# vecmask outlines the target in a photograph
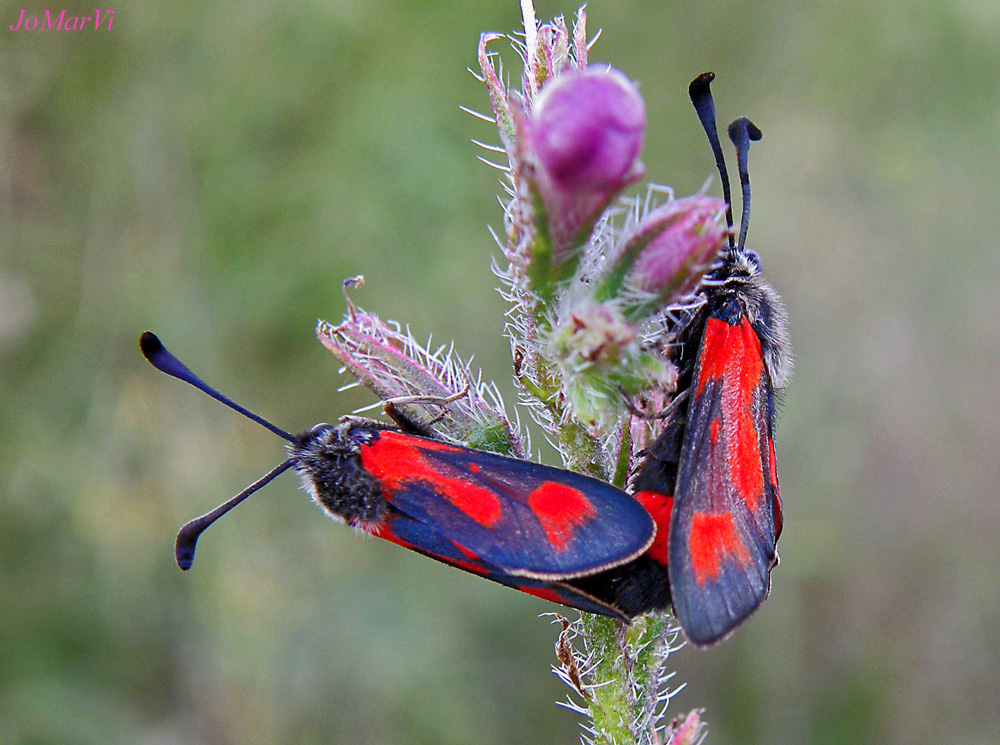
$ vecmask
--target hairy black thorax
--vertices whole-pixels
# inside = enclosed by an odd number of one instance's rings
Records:
[[[363,467],[360,448],[378,434],[346,422],[338,425],[318,424],[300,435],[295,443],[288,445],[289,453],[304,488],[313,500],[333,519],[355,526],[372,525],[383,519],[389,508],[378,481]]]

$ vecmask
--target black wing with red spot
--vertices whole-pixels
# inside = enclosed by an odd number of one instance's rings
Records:
[[[780,526],[780,507],[773,453],[773,395],[758,336],[740,308],[738,300],[732,297],[708,314],[696,364],[676,486],[669,541],[669,574],[675,613],[691,642],[702,646],[718,640],[742,622],[763,602],[769,591],[770,571],[776,560],[776,541]]]
[[[455,545],[462,555],[461,560],[479,562],[504,576],[554,582],[592,574],[628,562],[643,553],[653,541],[655,530],[652,518],[638,501],[608,484],[575,473],[388,430],[374,432],[366,429],[359,455],[363,469],[375,479],[391,509],[403,514],[426,529],[395,533],[408,546],[460,567],[442,548],[441,538]]]
[[[399,511],[392,511],[384,523],[371,531],[374,535],[423,554],[435,560],[537,597],[591,613],[604,615],[627,622],[630,618],[608,603],[589,594],[583,590],[563,583],[512,575],[474,556],[453,541],[446,538],[433,526],[421,522]]]

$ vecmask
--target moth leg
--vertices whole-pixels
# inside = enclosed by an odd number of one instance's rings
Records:
[[[471,382],[464,370],[458,369],[464,384],[460,390],[447,396],[423,395],[417,395],[394,397],[383,402],[383,409],[386,415],[396,423],[400,430],[405,433],[435,438],[433,425],[444,417],[446,413],[445,407],[449,404],[468,396],[471,389]],[[425,423],[418,421],[411,415],[406,413],[402,407],[415,405],[436,406],[442,407],[442,411]]]

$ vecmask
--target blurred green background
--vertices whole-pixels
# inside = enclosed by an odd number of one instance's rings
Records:
[[[189,576],[174,567],[171,544],[178,525],[234,493],[282,458],[281,441],[144,363],[135,342],[148,327],[212,384],[286,428],[299,430],[372,401],[359,390],[340,394],[337,366],[312,336],[315,319],[340,317],[342,278],[365,273],[357,303],[442,341],[452,339],[509,393],[510,368],[487,225],[501,227],[497,174],[477,161],[471,138],[496,142],[493,130],[458,108],[488,109],[485,93],[471,75],[479,32],[520,27],[516,0],[181,2],[119,5],[111,32],[10,32],[22,5],[0,7],[0,743],[48,743],[574,743],[579,718],[553,704],[568,692],[549,671],[557,630],[536,615],[556,608],[332,525],[285,476],[211,531]],[[749,240],[789,307],[798,366],[779,422],[778,455],[787,520],[771,600],[731,640],[707,652],[683,650],[672,659],[683,689],[671,710],[707,707],[710,743],[996,743],[1000,738],[1000,292],[996,237],[1000,231],[1000,5],[994,0],[907,0],[891,5],[868,2],[659,3],[595,0],[588,6],[591,30],[604,29],[591,59],[612,63],[639,83],[648,105],[647,175],[688,195],[713,174],[712,161],[685,90],[692,76],[714,69],[721,121],[748,113],[766,134],[753,153],[754,217]],[[575,4],[538,1],[539,18],[575,14]]]

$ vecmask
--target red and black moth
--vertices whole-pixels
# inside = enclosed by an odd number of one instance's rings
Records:
[[[750,616],[769,595],[771,569],[778,563],[776,544],[783,524],[774,448],[775,412],[774,389],[786,386],[791,374],[791,352],[785,310],[777,293],[761,278],[759,257],[745,248],[750,209],[748,158],[750,142],[761,139],[761,132],[747,119],[736,119],[727,130],[736,149],[743,204],[740,232],[702,283],[704,301],[679,322],[675,358],[680,374],[678,389],[663,430],[648,452],[632,483],[633,495],[648,508],[658,524],[656,539],[645,555],[631,564],[572,584],[610,602],[629,617],[671,607],[690,642],[701,647],[717,642]],[[731,203],[728,175],[718,136],[710,84],[715,74],[705,73],[691,83],[689,92],[715,154],[727,205]],[[732,227],[731,208],[726,214]]]
[[[606,483],[565,470],[448,444],[365,419],[346,417],[337,425],[319,424],[299,435],[291,435],[209,387],[168,351],[154,334],[147,332],[140,337],[140,349],[154,367],[192,385],[262,425],[287,441],[289,458],[259,480],[216,509],[182,527],[175,545],[177,563],[184,571],[191,567],[198,537],[213,522],[284,471],[294,467],[311,497],[333,519],[469,572],[537,596],[586,611],[628,620],[628,615],[567,582],[632,562],[652,545],[656,528],[653,519],[637,500]]]
[[[527,593],[588,612],[606,615],[626,622],[643,613],[672,609],[688,639],[698,647],[718,642],[753,613],[768,595],[782,517],[774,453],[775,389],[786,385],[792,369],[784,308],[776,292],[761,279],[759,257],[745,249],[750,200],[747,164],[750,141],[760,139],[760,132],[748,119],[737,119],[728,129],[736,148],[743,202],[740,232],[702,283],[702,300],[678,322],[674,359],[680,372],[678,392],[664,416],[665,424],[633,479],[631,495],[597,480],[568,471],[444,443],[427,435],[434,434],[401,420],[404,432],[374,421],[347,417],[337,425],[320,424],[299,435],[290,434],[228,399],[199,379],[148,332],[139,339],[143,354],[158,370],[189,383],[288,441],[289,458],[228,502],[183,526],[176,539],[176,561],[183,570],[191,567],[198,537],[210,524],[283,472],[294,467],[308,493],[332,518],[445,563]],[[706,72],[690,84],[690,95],[713,148],[727,204],[731,204],[729,180],[717,132],[710,84],[715,75]]]
[[[686,379],[686,412],[678,410],[653,448],[634,486],[638,489],[673,487],[674,502],[668,541],[668,572],[675,614],[693,644],[711,644],[743,622],[766,599],[770,588],[770,571],[778,562],[776,543],[782,528],[782,511],[775,458],[775,391],[789,384],[792,360],[786,313],[778,294],[761,278],[759,257],[745,247],[750,215],[749,146],[762,135],[749,119],[739,118],[729,125],[728,134],[735,147],[742,195],[742,215],[738,242],[730,244],[719,266],[704,281],[706,303],[686,327],[680,353],[681,376]],[[708,72],[693,80],[689,93],[715,152],[727,204],[731,204],[725,163],[716,133],[714,106],[709,87],[714,75]],[[696,355],[689,352],[693,339],[699,339]],[[679,436],[680,455],[673,464]]]

